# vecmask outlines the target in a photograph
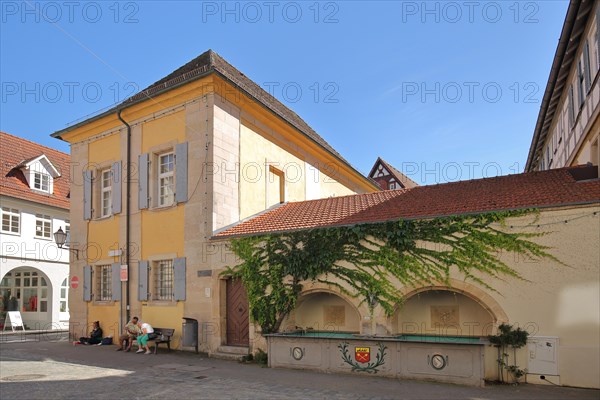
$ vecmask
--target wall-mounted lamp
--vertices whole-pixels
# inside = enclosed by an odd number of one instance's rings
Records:
[[[57,243],[58,248],[62,249],[64,244],[65,244],[67,238],[67,234],[61,229],[63,228],[59,228],[54,234],[54,238],[56,243]],[[67,249],[75,254],[77,261],[79,258],[79,251],[80,250],[76,249],[67,248]]]

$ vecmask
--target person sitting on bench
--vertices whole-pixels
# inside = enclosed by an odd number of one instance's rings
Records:
[[[145,354],[150,354],[152,353],[147,343],[150,338],[150,334],[154,333],[152,326],[148,323],[143,322],[139,320],[138,325],[142,332],[136,339],[139,347],[138,351],[135,353],[144,353],[144,347],[146,351]]]
[[[141,329],[138,326],[138,317],[133,317],[126,325],[124,329],[124,334],[119,337],[118,347],[115,351],[123,351],[130,352],[133,341],[141,333]],[[125,344],[126,342],[126,348]]]

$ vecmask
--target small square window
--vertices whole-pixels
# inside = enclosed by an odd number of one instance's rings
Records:
[[[2,232],[14,234],[20,234],[20,214],[19,210],[6,207],[2,207],[2,223],[1,228]]]
[[[38,238],[51,239],[52,220],[50,216],[46,215],[36,214],[36,218],[35,235]]]
[[[34,175],[34,179],[33,188],[39,190],[46,192],[50,191],[49,190],[49,175],[41,173],[42,172],[35,172]]]

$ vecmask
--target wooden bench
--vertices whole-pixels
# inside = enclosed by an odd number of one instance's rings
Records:
[[[159,328],[154,328],[154,335],[157,335],[152,339],[147,340],[150,347],[153,341],[154,345],[154,354],[157,354],[158,346],[162,343],[166,343],[169,351],[171,350],[170,343],[174,334],[175,329],[167,328]],[[137,340],[133,341],[137,344]]]

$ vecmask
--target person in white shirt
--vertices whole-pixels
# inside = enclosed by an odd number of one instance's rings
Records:
[[[142,331],[140,336],[136,338],[139,348],[136,353],[144,353],[144,347],[146,351],[145,354],[151,354],[150,348],[147,343],[149,339],[149,334],[153,333],[154,331],[152,327],[149,323],[138,321],[138,325]]]

